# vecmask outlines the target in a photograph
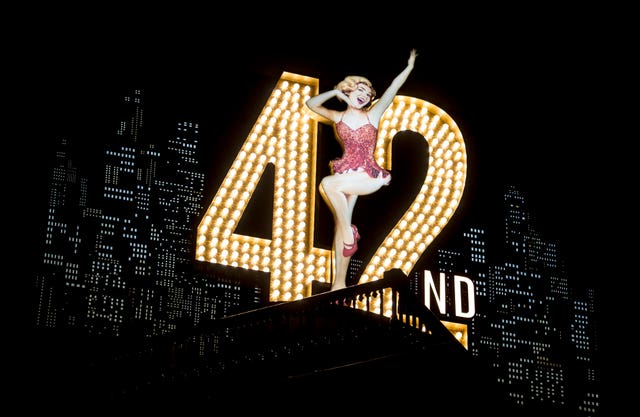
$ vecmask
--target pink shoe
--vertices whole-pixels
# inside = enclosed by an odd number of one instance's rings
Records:
[[[358,249],[357,243],[360,238],[357,228],[355,225],[351,225],[352,230],[354,238],[354,242],[351,244],[343,243],[343,256],[345,257],[349,257],[353,255]]]

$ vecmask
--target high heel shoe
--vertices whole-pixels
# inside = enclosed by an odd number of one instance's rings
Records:
[[[354,239],[354,241],[352,244],[348,244],[343,242],[343,256],[345,257],[349,257],[353,255],[358,249],[357,243],[360,238],[360,236],[356,226],[355,225],[351,225],[352,230]]]

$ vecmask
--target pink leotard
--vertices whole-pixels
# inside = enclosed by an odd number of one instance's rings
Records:
[[[388,171],[379,166],[373,158],[374,150],[376,145],[378,129],[371,124],[370,122],[356,129],[352,129],[345,123],[341,120],[335,126],[336,133],[342,144],[343,150],[343,157],[330,161],[330,167],[333,173],[343,173],[349,170],[357,170],[361,169],[368,173],[369,177],[376,178],[381,174],[384,179],[391,174]]]

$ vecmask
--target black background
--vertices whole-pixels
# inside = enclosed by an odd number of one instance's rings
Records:
[[[617,235],[631,235],[634,212],[623,209],[632,190],[625,179],[633,169],[628,142],[633,142],[625,97],[634,98],[626,74],[633,74],[628,63],[637,52],[627,11],[612,8],[559,8],[537,2],[535,7],[461,6],[442,11],[429,4],[395,2],[382,7],[363,4],[332,6],[327,4],[232,6],[222,11],[156,6],[134,11],[130,5],[108,9],[49,6],[7,14],[19,24],[6,35],[6,87],[10,92],[8,137],[15,138],[19,149],[5,152],[5,168],[18,187],[7,189],[6,204],[26,219],[9,225],[16,233],[21,265],[34,263],[43,231],[49,171],[59,139],[66,135],[77,140],[83,127],[102,126],[106,137],[86,137],[86,155],[94,155],[115,125],[109,111],[120,96],[113,92],[140,86],[147,95],[149,119],[161,120],[164,114],[201,118],[209,189],[215,191],[217,178],[229,167],[218,158],[236,153],[282,70],[320,78],[322,90],[329,88],[348,74],[366,75],[380,92],[405,65],[411,48],[419,50],[416,67],[399,93],[422,98],[442,108],[457,122],[468,146],[469,176],[461,209],[470,220],[492,212],[488,202],[500,200],[503,184],[515,184],[525,192],[538,228],[545,238],[558,241],[566,257],[572,283],[595,286],[603,296],[602,345],[606,354],[620,347],[612,318],[625,316],[615,294],[625,292],[618,258],[625,246]],[[31,291],[31,276],[21,279],[18,291]],[[31,305],[17,301],[29,318]],[[604,366],[608,379],[610,370],[620,368]]]

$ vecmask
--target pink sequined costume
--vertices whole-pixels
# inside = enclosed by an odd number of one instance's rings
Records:
[[[342,144],[343,150],[343,157],[330,161],[330,167],[333,173],[343,173],[349,170],[357,170],[361,169],[368,173],[369,177],[376,178],[381,174],[384,179],[391,174],[388,171],[379,166],[376,162],[373,157],[374,150],[376,145],[378,129],[373,126],[370,122],[356,129],[352,129],[345,123],[341,120],[334,125],[336,132]]]

